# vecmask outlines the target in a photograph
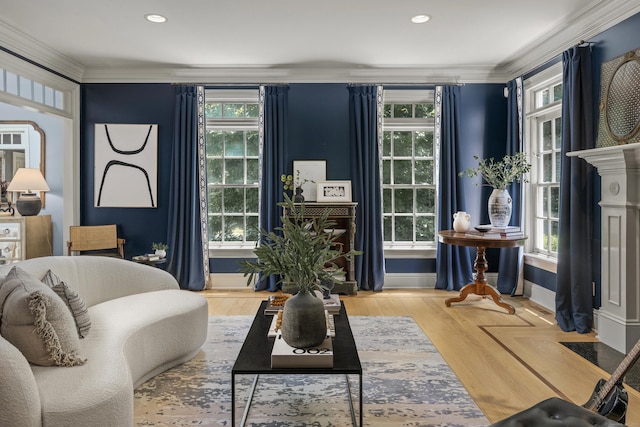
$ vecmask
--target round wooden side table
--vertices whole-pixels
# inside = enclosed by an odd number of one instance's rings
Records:
[[[510,315],[515,313],[515,308],[501,300],[500,293],[488,283],[485,277],[485,272],[488,268],[488,264],[485,256],[485,248],[506,248],[522,246],[527,237],[523,235],[502,237],[490,237],[456,232],[452,230],[439,231],[439,240],[441,243],[460,246],[476,247],[477,253],[473,267],[476,272],[474,276],[474,282],[466,285],[461,289],[459,295],[445,300],[445,303],[448,308],[453,302],[459,302],[464,300],[471,293],[483,296],[490,296],[497,305],[506,309]]]

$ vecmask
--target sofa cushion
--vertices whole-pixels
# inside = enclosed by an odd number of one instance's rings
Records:
[[[0,284],[0,334],[20,350],[28,361],[34,364],[45,366],[71,366],[82,365],[85,360],[80,354],[80,343],[74,320],[65,303],[48,287],[34,277],[17,267],[13,267],[5,279]]]
[[[43,283],[51,288],[65,303],[70,311],[74,319],[79,337],[82,338],[86,337],[89,332],[91,326],[91,322],[86,304],[76,291],[71,288],[51,270],[48,270],[42,280]]]

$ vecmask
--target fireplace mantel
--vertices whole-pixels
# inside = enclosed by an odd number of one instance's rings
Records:
[[[604,343],[626,354],[640,338],[640,143],[622,145],[569,152],[567,156],[581,158],[597,168],[597,172],[602,178],[600,205],[602,209],[601,222],[602,250],[602,297],[601,306],[597,313],[597,331],[599,339]]]

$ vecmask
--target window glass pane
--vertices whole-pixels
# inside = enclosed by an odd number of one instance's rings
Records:
[[[555,182],[560,182],[561,176],[561,157],[557,152],[555,156],[556,160],[556,167],[555,172],[556,170],[555,178]]]
[[[435,213],[435,189],[429,188],[417,188],[416,191],[416,211],[419,213]]]
[[[433,184],[433,160],[415,160],[415,184]]]
[[[400,241],[409,242],[413,241],[413,218],[405,216],[395,216],[395,241]]]
[[[237,216],[225,215],[225,224],[224,237],[226,241],[243,241],[244,235],[244,220],[243,216]]]
[[[259,189],[254,187],[255,188],[246,188],[246,213],[259,213]]]
[[[416,241],[431,241],[435,239],[435,217],[427,217],[421,216],[416,218]]]
[[[255,118],[259,117],[259,105],[257,104],[246,104],[246,117]]]
[[[546,151],[546,150],[550,150],[552,146],[552,132],[551,121],[546,121],[542,123],[543,144],[542,149]]]
[[[209,216],[208,221],[208,237],[210,241],[218,242],[222,241],[222,216]]]
[[[541,94],[542,96],[542,105],[546,105],[549,104],[550,100],[550,96],[549,91],[548,89],[544,89]]]
[[[259,230],[258,232],[259,226],[259,220],[258,216],[246,216],[247,228],[246,235],[245,237],[246,241],[257,241],[259,237]]]
[[[549,197],[550,209],[550,213],[549,213],[551,217],[558,218],[559,216],[559,187],[554,186],[549,188],[550,192],[549,190],[550,195]]]
[[[426,131],[415,131],[415,157],[433,157],[433,133]]]
[[[386,213],[391,213],[392,211],[392,198],[391,193],[392,193],[391,189],[387,188],[386,188],[384,189],[383,190],[383,212]]]
[[[220,184],[223,183],[223,159],[217,159],[207,158],[207,179],[208,183]]]
[[[551,182],[552,176],[552,169],[553,165],[552,160],[552,155],[550,154],[544,154],[542,158],[543,158],[543,168],[542,181],[545,182]]]
[[[540,209],[538,213],[539,216],[548,216],[549,203],[548,202],[548,194],[547,187],[541,187],[540,189],[539,187],[540,197],[540,204],[539,202]]]
[[[435,117],[435,113],[434,106],[433,104],[417,104],[415,107],[415,117],[418,118],[426,118]]]
[[[397,189],[394,191],[395,199],[395,213],[409,213],[413,212],[413,189]]]
[[[225,156],[244,156],[244,131],[227,131],[224,135],[224,144]]]
[[[223,117],[228,118],[240,118],[244,117],[244,104],[238,103],[228,103],[230,104],[225,103],[223,106]]]
[[[247,169],[247,179],[246,184],[258,184],[259,178],[259,159],[246,159]]]
[[[222,156],[223,152],[223,133],[216,131],[206,131],[206,152],[208,156]]]
[[[402,131],[397,131],[393,133],[393,155],[399,157],[408,157],[412,156],[412,132],[408,131],[400,132]]]
[[[550,250],[554,252],[558,252],[558,231],[559,225],[557,221],[551,221],[551,239]]]
[[[244,184],[244,176],[243,159],[225,159],[225,184]]]
[[[554,94],[553,99],[554,102],[558,101],[562,99],[562,84],[559,84],[553,87]]]
[[[229,188],[224,190],[224,201],[225,213],[244,213],[244,192],[242,188]]]
[[[256,131],[246,131],[247,145],[247,151],[246,156],[259,156],[259,133]]]
[[[209,103],[205,104],[205,117],[208,118],[221,118],[222,116],[222,104],[220,103]]]
[[[383,176],[382,178],[383,184],[391,184],[391,161],[389,160],[383,160]]]
[[[384,216],[383,219],[383,225],[384,241],[392,241],[393,239],[392,233],[393,231],[392,217],[390,216]]]
[[[555,121],[555,149],[559,150],[561,149],[562,135],[562,119],[560,118],[556,118]]]
[[[391,155],[391,136],[392,132],[386,131],[384,133],[383,131],[382,152],[382,156],[386,157]]]
[[[391,112],[392,108],[391,104],[384,104],[383,111],[383,117],[386,118],[390,118],[391,116]]]
[[[222,193],[221,189],[217,188],[208,188],[208,213],[222,213]]]
[[[409,160],[396,160],[393,162],[394,174],[394,184],[412,184],[412,171],[413,173],[412,162]]]
[[[413,117],[412,104],[394,104],[393,107],[393,114],[395,118],[409,118]]]

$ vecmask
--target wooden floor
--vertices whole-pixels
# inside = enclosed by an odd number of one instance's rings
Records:
[[[576,341],[598,341],[594,334],[563,333],[556,324],[552,313],[522,297],[507,297],[502,299],[517,308],[515,315],[511,315],[488,299],[473,294],[462,302],[445,307],[444,300],[458,294],[440,290],[386,290],[379,293],[361,292],[356,296],[341,296],[349,316],[411,316],[420,326],[456,374],[471,396],[490,421],[495,422],[531,406],[549,397],[557,396],[581,405],[588,400],[598,379],[610,377],[606,372],[567,349],[559,342]],[[271,293],[248,290],[216,291],[211,290],[203,293],[209,302],[209,314],[214,315],[254,315],[261,301]],[[627,416],[627,426],[640,426],[640,393],[626,386],[629,393],[629,410]]]

